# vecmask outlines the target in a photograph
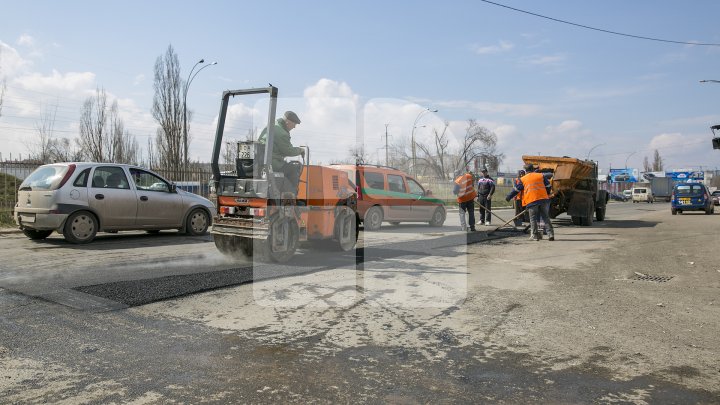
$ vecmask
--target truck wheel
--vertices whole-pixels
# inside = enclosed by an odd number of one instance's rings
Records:
[[[432,218],[429,222],[429,225],[433,227],[441,227],[444,222],[446,218],[445,210],[439,207],[434,211]]]
[[[598,221],[604,221],[605,217],[606,210],[606,206],[602,206],[604,207],[599,207],[595,209],[596,219]]]
[[[364,223],[364,229],[370,231],[375,231],[379,230],[383,221],[383,212],[381,207],[377,206],[373,206],[366,212],[363,223]]]
[[[53,230],[41,230],[23,229],[22,231],[29,239],[34,240],[41,240],[46,239],[51,233],[52,235]]]
[[[577,225],[577,226],[581,225],[581,222],[582,218],[578,216],[571,216],[571,223],[572,221],[573,225]]]
[[[595,214],[594,204],[590,204],[588,207],[588,210],[585,217],[581,217],[581,225],[584,226],[592,226],[593,222],[593,217]]]
[[[94,215],[87,211],[77,211],[69,216],[66,220],[63,230],[63,235],[68,242],[79,244],[89,243],[95,238],[98,228],[98,224]]]

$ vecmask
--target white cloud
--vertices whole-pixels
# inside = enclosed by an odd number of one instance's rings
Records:
[[[63,73],[53,70],[50,75],[43,75],[39,73],[32,73],[17,77],[12,82],[17,84],[28,90],[47,93],[62,93],[66,96],[81,94],[86,94],[90,91],[93,91],[95,86],[95,74],[90,72],[73,72]]]
[[[514,44],[510,41],[500,40],[497,45],[483,46],[477,45],[473,45],[472,48],[473,52],[481,55],[498,53],[508,51],[514,48]]]
[[[23,58],[17,51],[16,49],[1,41],[0,42],[0,75],[7,77],[13,77],[25,69],[31,66],[32,62]]]
[[[133,86],[137,86],[143,83],[145,79],[145,75],[143,74],[139,74],[137,75],[136,75],[133,81]]]
[[[17,43],[19,45],[23,46],[32,47],[35,45],[35,41],[33,37],[27,34],[23,34],[18,38]]]

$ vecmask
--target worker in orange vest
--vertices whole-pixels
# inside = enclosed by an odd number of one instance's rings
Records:
[[[456,173],[455,183],[453,193],[457,195],[457,200],[459,208],[460,224],[463,231],[467,231],[469,226],[469,231],[475,231],[474,199],[476,198],[477,193],[474,187],[473,174],[470,172],[469,167],[466,166],[464,175],[459,169]],[[468,212],[468,221],[466,223],[465,212]]]
[[[527,174],[520,178],[520,182],[514,186],[513,190],[506,196],[506,201],[509,201],[522,191],[522,203],[529,212],[531,230],[530,240],[542,240],[542,233],[538,226],[538,218],[541,218],[545,224],[550,241],[554,241],[554,231],[549,216],[549,209],[550,201],[549,194],[550,184],[548,179],[531,164],[527,164],[525,167]]]

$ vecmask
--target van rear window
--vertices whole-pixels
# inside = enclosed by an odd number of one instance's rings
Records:
[[[678,185],[676,188],[676,193],[679,194],[697,194],[703,192],[703,189],[701,185],[691,185],[687,184],[689,185]]]
[[[633,192],[637,194],[643,194],[647,193],[647,190],[643,188],[641,189],[634,189]]]

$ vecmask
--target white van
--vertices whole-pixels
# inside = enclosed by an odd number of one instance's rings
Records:
[[[632,192],[632,199],[633,203],[640,202],[654,203],[654,197],[652,191],[649,187],[633,187]]]

